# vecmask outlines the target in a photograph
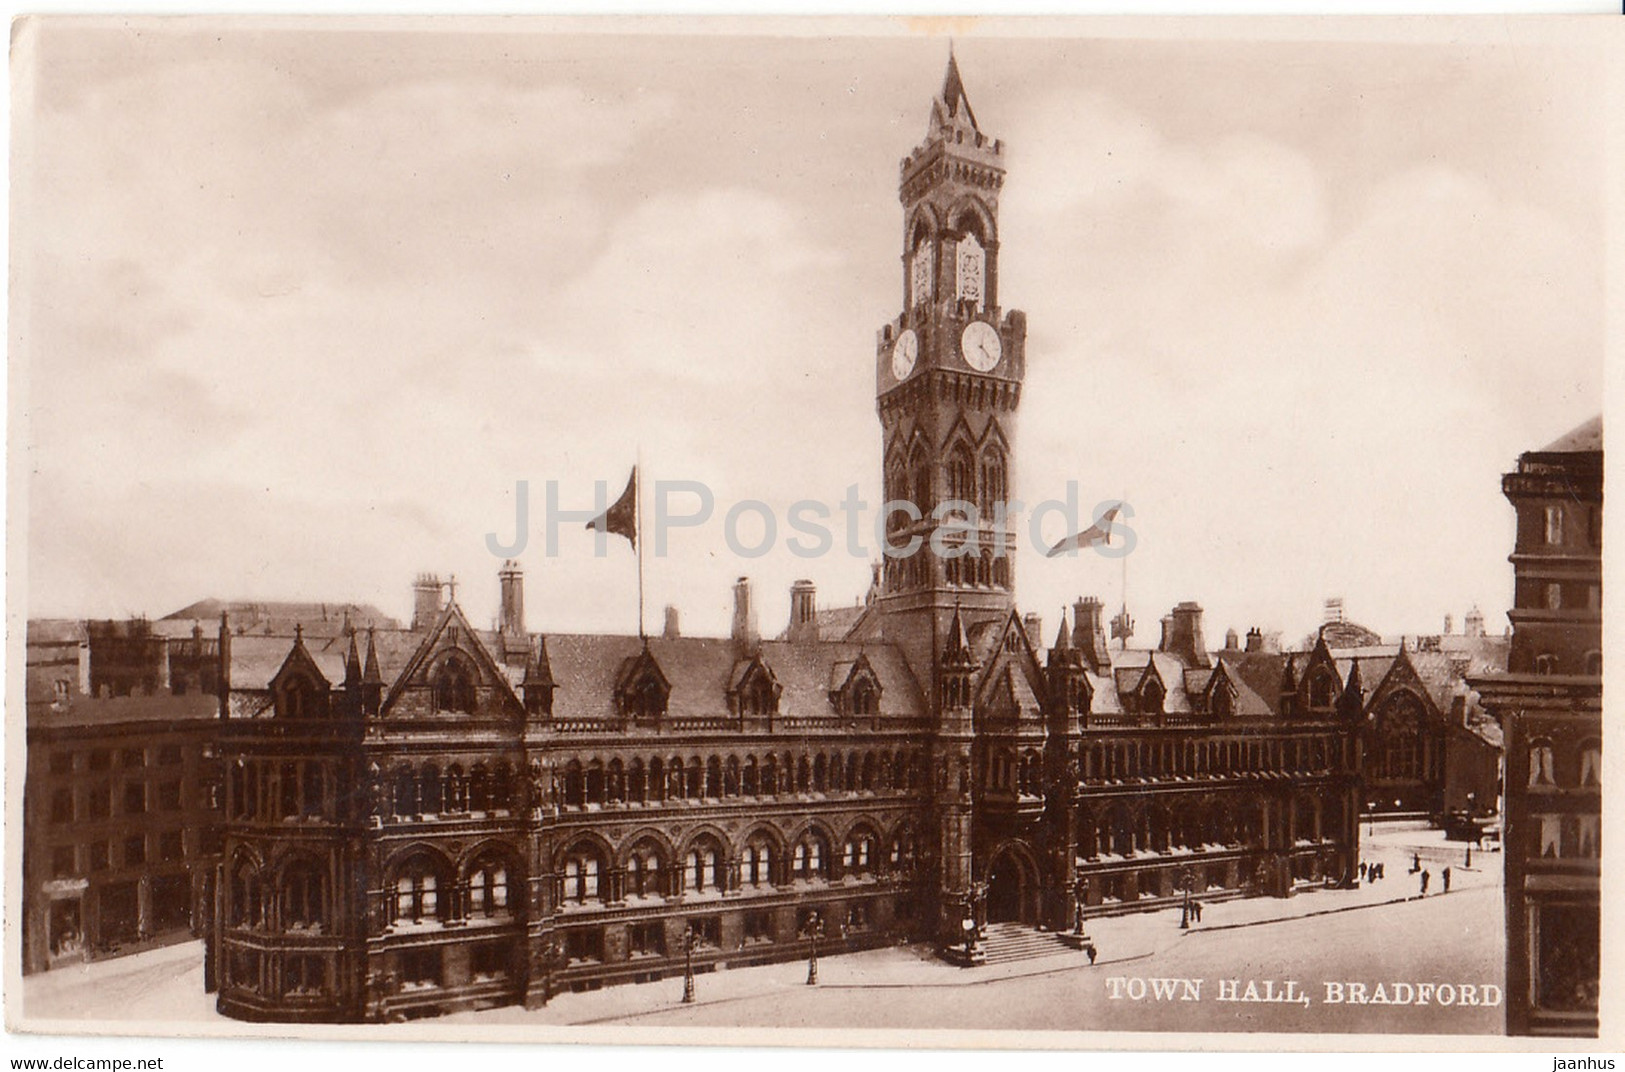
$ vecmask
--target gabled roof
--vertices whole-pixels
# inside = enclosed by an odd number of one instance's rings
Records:
[[[1541,449],[1536,453],[1576,453],[1599,452],[1603,451],[1603,416],[1599,414],[1571,430]]]
[[[522,702],[515,690],[515,676],[522,673],[522,668],[508,668],[494,659],[487,641],[471,627],[456,601],[449,601],[441,610],[434,624],[422,634],[420,642],[402,670],[392,681],[382,704],[382,710],[386,715],[414,676],[442,648],[441,639],[448,630],[455,627],[468,639],[467,644],[457,644],[458,649],[473,658],[485,677],[495,682],[514,706],[522,710]]]
[[[296,633],[293,644],[279,668],[272,676],[270,683],[274,688],[277,681],[286,677],[297,675],[312,678],[322,687],[331,688],[335,682],[343,680],[343,661],[339,662],[339,674],[337,678],[330,677],[317,662],[306,648],[301,635]]]

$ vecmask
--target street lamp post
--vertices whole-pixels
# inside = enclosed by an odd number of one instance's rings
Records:
[[[1194,876],[1190,869],[1186,868],[1180,874],[1179,884],[1184,895],[1182,905],[1181,919],[1179,926],[1182,930],[1189,929],[1191,913],[1191,895],[1194,882]]]
[[[682,1004],[694,1003],[696,995],[693,956],[698,941],[692,925],[685,928],[683,940],[685,959],[684,987],[682,998]]]
[[[823,932],[823,925],[821,913],[814,911],[807,924],[806,932],[811,941],[808,968],[807,985],[816,985],[818,981],[818,944]]]

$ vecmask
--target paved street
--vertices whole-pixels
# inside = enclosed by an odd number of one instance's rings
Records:
[[[680,1005],[681,979],[560,996],[544,1009],[503,1008],[449,1016],[437,1022],[479,1025],[575,1025],[611,1023],[664,1028],[693,1026],[1195,1031],[1275,1031],[1425,1033],[1500,1033],[1500,1008],[1326,1003],[1326,982],[1383,983],[1385,997],[1396,983],[1503,984],[1500,854],[1475,852],[1475,870],[1461,870],[1463,850],[1432,831],[1394,828],[1367,839],[1367,857],[1387,863],[1387,879],[1355,890],[1307,892],[1286,900],[1261,898],[1208,905],[1201,925],[1182,933],[1175,910],[1090,921],[1101,958],[1092,968],[1080,952],[973,970],[955,969],[913,946],[822,958],[819,987],[806,987],[803,961],[701,975],[697,1005]],[[218,1018],[202,988],[201,943],[30,977],[24,984],[29,1016],[192,1021]],[[1236,997],[1245,996],[1248,981],[1307,995],[1311,1004],[1219,1001],[1228,980],[1237,980]],[[1418,879],[1406,871],[1415,852],[1434,875],[1431,891],[1439,891],[1442,865],[1453,867],[1452,893],[1417,899]],[[1130,980],[1191,979],[1177,990],[1198,1000],[1156,1000],[1154,983]]]

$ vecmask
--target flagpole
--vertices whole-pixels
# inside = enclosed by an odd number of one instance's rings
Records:
[[[642,525],[643,476],[642,471],[641,442],[637,449],[635,472],[635,518],[638,579],[638,631],[640,639],[647,641],[645,620],[644,579],[644,536]]]

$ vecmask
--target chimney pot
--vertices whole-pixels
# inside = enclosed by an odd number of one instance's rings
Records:
[[[420,573],[414,583],[414,613],[411,626],[414,631],[426,630],[433,624],[442,607],[442,583],[437,575],[430,573]]]
[[[664,612],[664,619],[663,636],[668,639],[674,639],[680,637],[680,623],[678,607],[671,605],[666,605]]]
[[[1180,658],[1188,667],[1206,667],[1212,665],[1206,648],[1202,625],[1202,607],[1193,601],[1184,601],[1176,605],[1171,614],[1163,619],[1164,639],[1161,649]]]
[[[1029,644],[1035,651],[1042,650],[1044,646],[1042,616],[1035,612],[1029,612],[1023,616],[1024,629]]]
[[[501,606],[501,631],[511,637],[525,634],[524,607],[524,586],[522,569],[517,561],[509,560],[504,562],[499,574]]]

